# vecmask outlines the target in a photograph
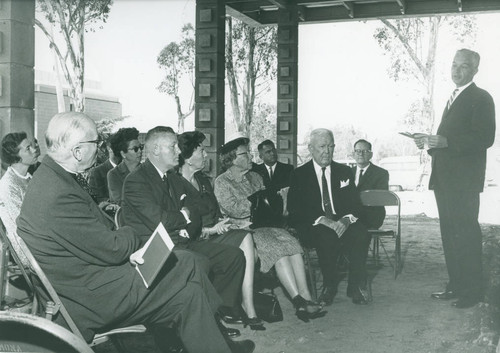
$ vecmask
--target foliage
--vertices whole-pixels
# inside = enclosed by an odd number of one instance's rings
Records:
[[[255,114],[255,102],[257,98],[270,90],[271,83],[275,83],[277,62],[277,27],[252,27],[234,18],[226,17],[226,71],[230,94],[230,99],[233,115],[238,131],[247,134]]]
[[[180,42],[172,42],[163,48],[157,58],[157,62],[160,68],[165,69],[165,76],[160,84],[157,88],[160,92],[165,93],[173,98],[176,103],[178,119],[178,132],[184,132],[184,120],[194,112],[194,77],[195,55],[195,48],[194,27],[190,24],[185,24],[182,29],[182,38]],[[179,92],[183,82],[187,80],[191,84],[192,90],[190,101],[187,110],[183,113]]]
[[[55,51],[65,78],[70,88],[69,94],[71,98],[75,111],[84,111],[84,75],[85,71],[84,48],[84,36],[85,32],[95,30],[94,25],[101,22],[106,22],[112,4],[112,0],[37,0],[37,10],[44,15],[46,21],[35,19],[35,23],[43,32],[49,41],[51,48]],[[50,26],[54,26],[58,28],[59,32],[59,36],[54,36]]]
[[[251,145],[251,150],[253,151],[257,150],[257,145],[265,139],[269,139],[276,143],[277,143],[277,138],[276,125],[277,115],[276,106],[266,103],[258,103],[255,110],[255,114],[254,118],[251,123],[249,131],[251,132],[249,136]]]
[[[461,43],[471,44],[475,41],[476,21],[474,16],[453,16],[447,17],[435,16],[426,18],[411,18],[391,20],[382,19],[383,26],[376,29],[374,36],[379,45],[390,58],[389,76],[396,81],[413,81],[418,83],[422,89],[422,96],[413,104],[403,122],[407,128],[413,129],[416,124],[425,131],[432,132],[434,123],[434,100],[435,66],[440,29],[445,28],[450,35]],[[414,119],[418,114],[415,109],[418,104],[422,110],[420,116],[421,120]]]

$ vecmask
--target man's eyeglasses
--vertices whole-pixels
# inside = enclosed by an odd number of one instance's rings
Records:
[[[132,147],[127,149],[131,151],[133,150],[136,154],[140,149],[142,151],[144,149],[144,145],[142,143],[141,145]]]
[[[97,147],[97,148],[101,147],[104,142],[104,141],[100,139],[95,139],[97,140],[91,140],[78,142],[81,144],[82,143],[95,143]]]
[[[356,154],[367,154],[373,152],[370,150],[365,150],[355,149],[354,152]]]

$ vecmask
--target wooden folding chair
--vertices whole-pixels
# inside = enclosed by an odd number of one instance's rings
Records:
[[[43,315],[46,319],[51,320],[59,312],[63,317],[71,332],[83,340],[85,340],[65,307],[57,293],[43,271],[22,238],[19,238],[20,249],[24,254],[28,260],[30,267],[29,272],[25,276],[30,287],[33,288],[35,294],[33,311],[39,315]],[[103,333],[95,334],[93,341],[88,345],[92,347],[112,339],[112,343],[115,345],[119,352],[123,352],[127,350],[118,339],[114,339],[114,335],[126,333],[144,333],[147,329],[142,325],[135,325],[126,327],[114,329]],[[5,234],[5,229],[1,223],[1,229],[0,233],[2,238],[7,238]],[[15,254],[14,248],[10,247],[10,250]]]
[[[402,267],[401,252],[401,205],[399,197],[394,192],[386,190],[368,190],[360,192],[361,201],[364,206],[392,206],[397,207],[397,213],[396,226],[390,229],[385,229],[369,230],[369,234],[371,235],[373,240],[372,249],[372,255],[377,262],[379,258],[379,246],[383,248],[385,254],[394,270],[394,278],[396,279]],[[390,237],[394,239],[395,246],[394,253],[394,265],[391,261],[391,258],[386,249],[382,240],[383,237]]]

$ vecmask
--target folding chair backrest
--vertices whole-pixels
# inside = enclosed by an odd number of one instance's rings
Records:
[[[59,311],[72,332],[80,338],[84,339],[81,333],[69,314],[57,293],[41,268],[22,238],[20,238],[19,241],[20,248],[28,260],[30,265],[31,272],[37,281],[34,284],[39,295],[39,299],[46,298],[49,300],[45,303],[44,309],[46,318],[51,320]],[[43,287],[43,292],[41,292],[39,286]]]
[[[386,190],[366,190],[361,192],[360,193],[360,197],[363,205],[368,206],[400,206],[400,200],[398,196],[394,192]]]

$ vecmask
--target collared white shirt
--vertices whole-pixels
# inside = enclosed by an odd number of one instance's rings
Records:
[[[468,87],[474,82],[472,81],[470,81],[470,82],[465,85],[464,85],[460,87],[457,87],[454,89],[458,90],[454,97],[453,102],[454,103],[460,94]]]
[[[117,166],[116,162],[115,164],[110,158],[109,161],[113,168]]]
[[[325,176],[328,188],[328,192],[330,196],[330,201],[332,210],[335,215],[336,213],[333,203],[332,197],[331,176],[331,166],[329,165],[325,167]],[[313,164],[317,179],[320,190],[321,196],[323,195],[322,176],[322,167],[313,160]],[[322,207],[324,211],[324,209],[323,202],[322,203]]]
[[[369,163],[366,167],[362,168],[361,168],[357,166],[356,169],[355,181],[356,187],[359,183],[360,175],[361,171],[363,171],[363,175],[365,175],[368,168],[370,167],[371,163]]]
[[[163,172],[158,168],[156,166],[152,161],[150,161],[155,168],[162,179],[163,179],[164,176],[167,177],[167,173],[165,171],[165,173]],[[185,210],[181,209],[180,211],[183,215],[186,220],[187,224],[191,223],[191,221],[187,214]]]
[[[277,163],[273,164],[275,165],[269,166],[266,164],[265,165],[270,178],[271,178],[270,168],[272,171],[272,173],[274,176],[275,170]]]

